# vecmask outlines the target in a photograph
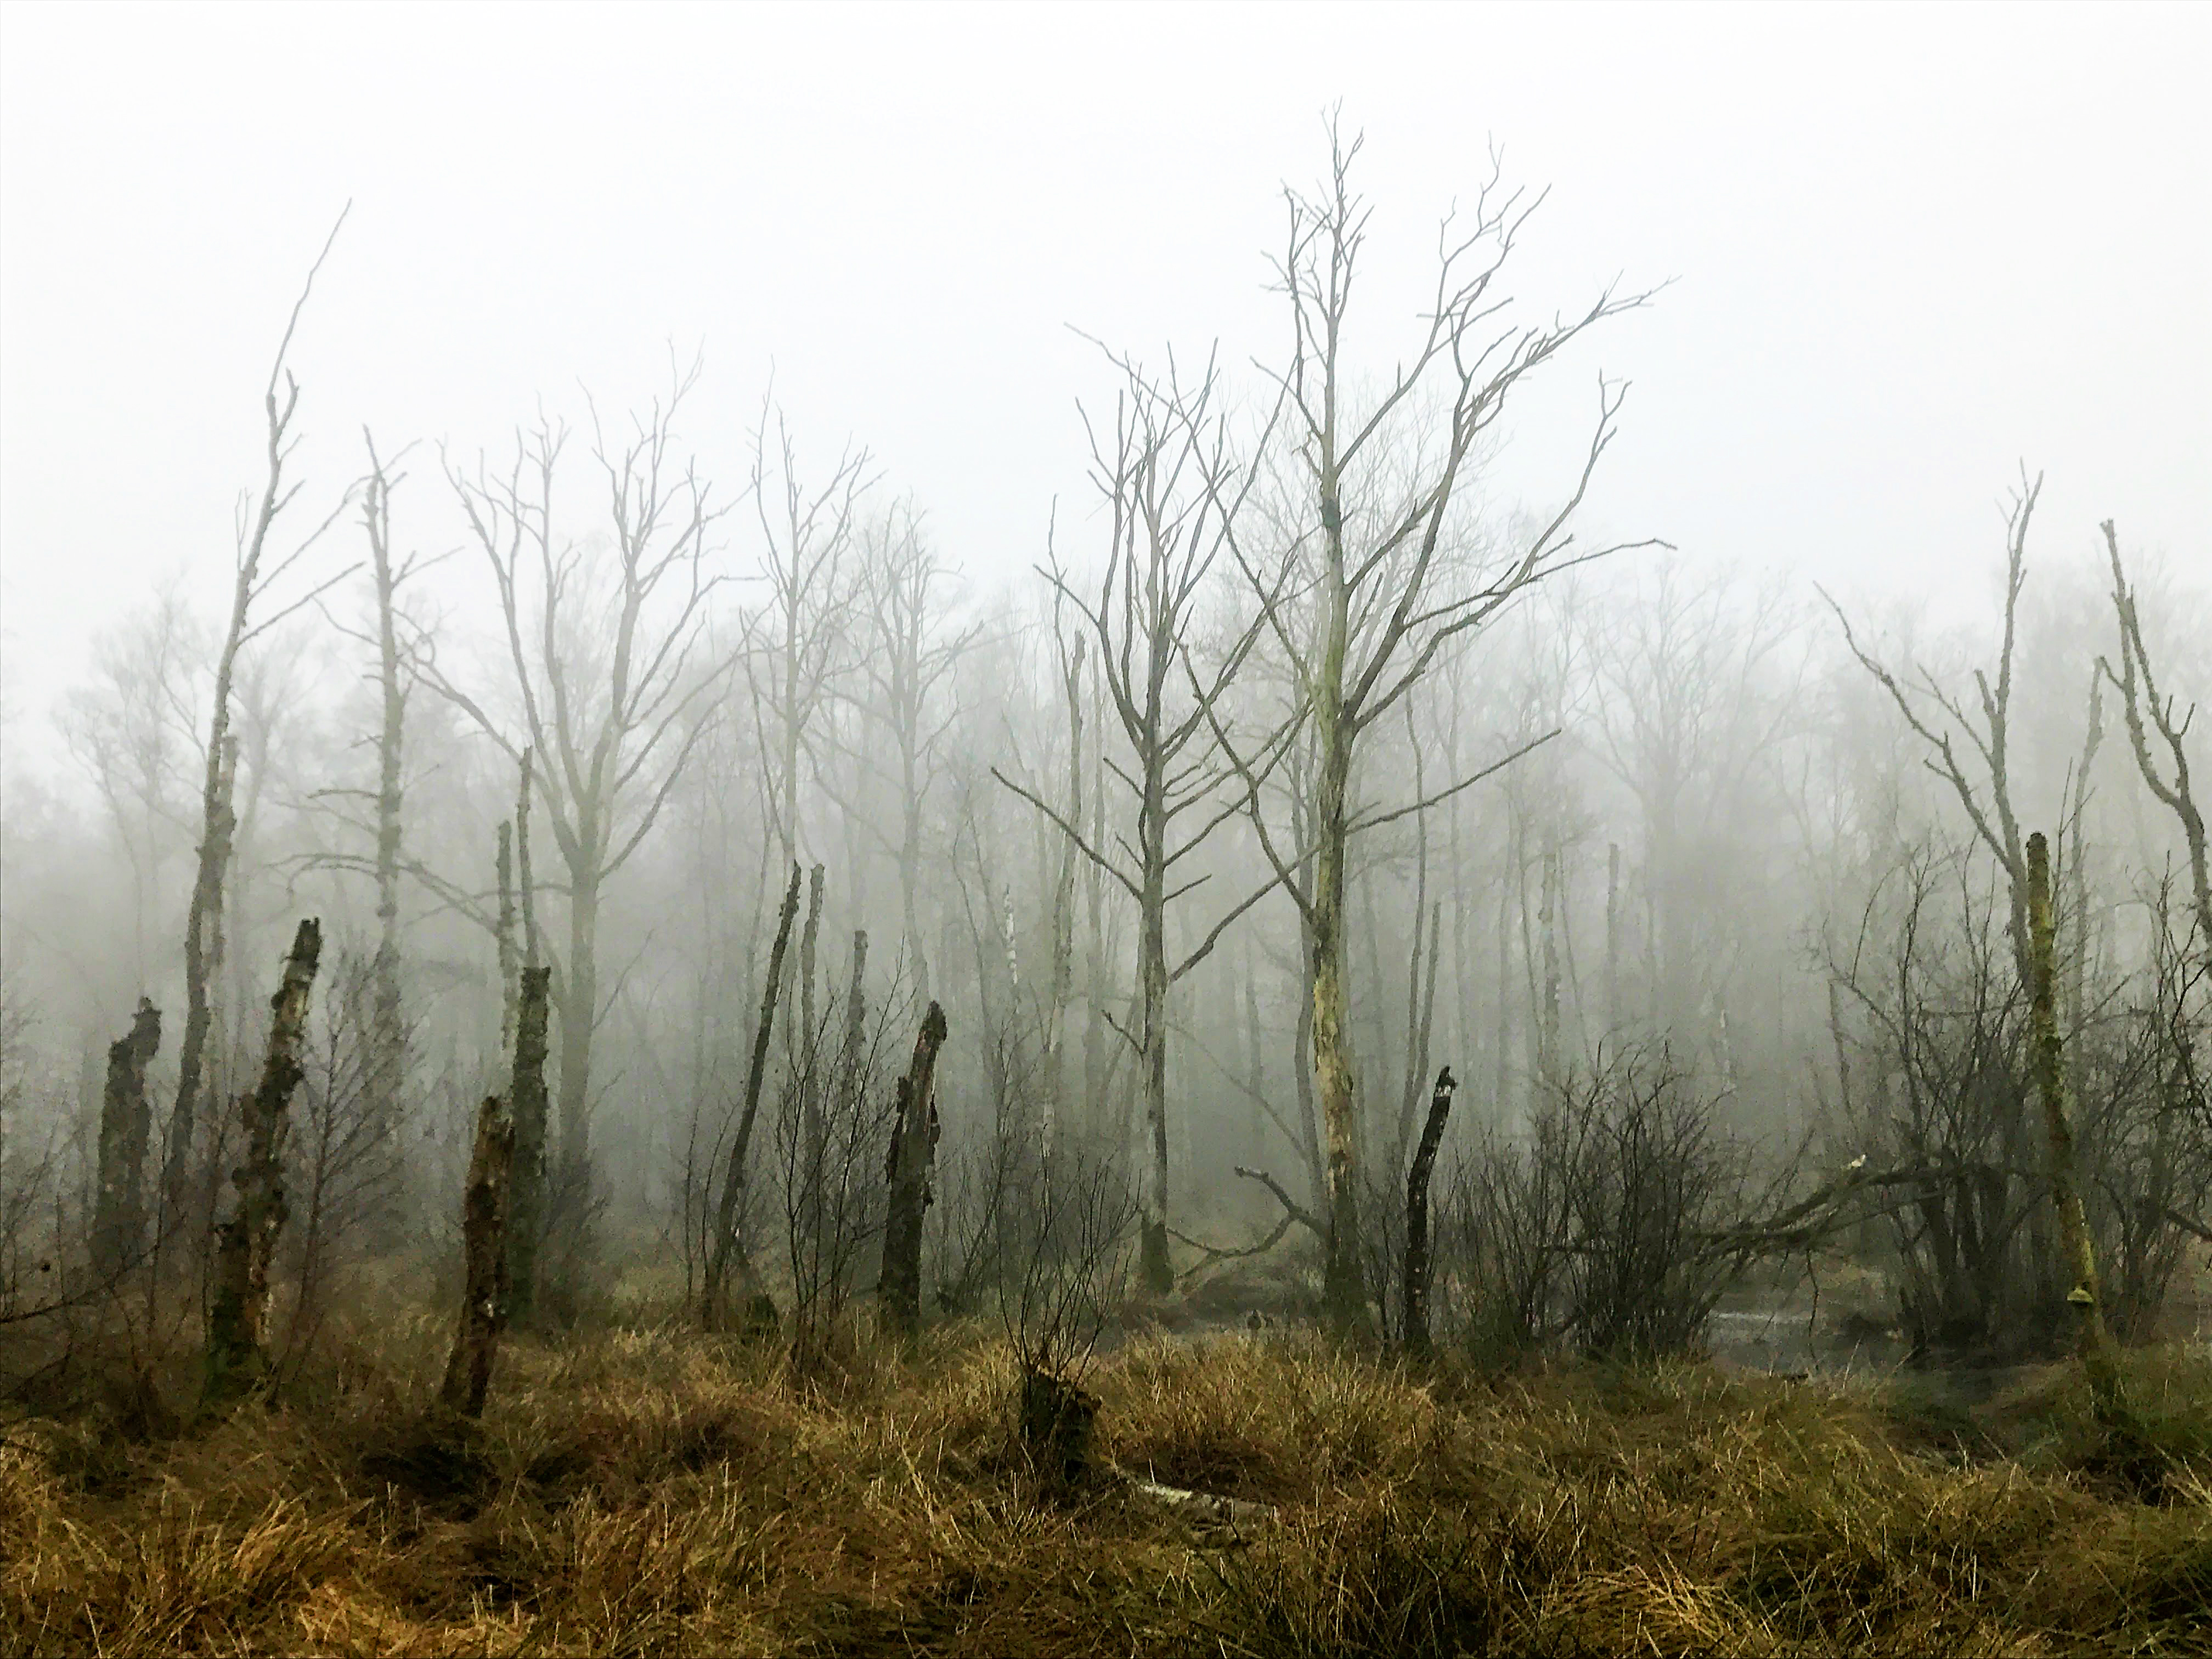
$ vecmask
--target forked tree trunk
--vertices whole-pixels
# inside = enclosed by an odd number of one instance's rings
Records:
[[[144,1163],[150,1139],[150,1109],[146,1096],[146,1073],[161,1043],[161,1013],[149,1000],[142,997],[129,1034],[110,1046],[99,1140],[96,1208],[92,1239],[94,1272],[110,1281],[128,1269],[144,1246]]]
[[[511,1172],[516,1138],[514,1121],[498,1096],[486,1096],[480,1107],[463,1202],[465,1287],[454,1341],[441,1389],[441,1404],[448,1410],[473,1419],[482,1413],[500,1337],[506,1325],[509,1295],[508,1220]]]
[[[2044,1104],[2052,1189],[2067,1262],[2075,1282],[2066,1298],[2076,1315],[2079,1347],[2099,1420],[2111,1425],[2124,1413],[2116,1352],[2104,1319],[2093,1246],[2077,1182],[2071,1121],[2072,1106],[2057,1012],[2055,926],[2047,841],[2039,831],[2028,836],[2027,851],[2032,1050],[2038,1085]]]
[[[733,1268],[742,1270],[745,1265],[742,1224],[750,1142],[757,1116],[772,1036],[775,1012],[782,992],[784,964],[799,906],[802,870],[794,860],[781,908],[763,994],[738,1127],[730,1150],[718,1205],[715,1239],[706,1276],[704,1309],[708,1323],[720,1317],[727,1278]]]
[[[505,1320],[526,1327],[535,1318],[538,1256],[545,1224],[546,1146],[549,1098],[544,1073],[547,1058],[550,968],[532,966],[521,969],[509,1097],[512,1106],[509,1192],[502,1229],[506,1237]]]
[[[1403,1291],[1404,1347],[1414,1358],[1426,1358],[1433,1350],[1429,1313],[1431,1267],[1429,1233],[1429,1192],[1434,1165],[1456,1087],[1455,1080],[1448,1065],[1437,1073],[1425,1126],[1407,1176],[1406,1242]]]
[[[270,1269],[276,1239],[286,1218],[281,1163],[290,1098],[303,1074],[298,1057],[322,939],[318,920],[302,919],[271,1004],[272,1018],[262,1075],[257,1088],[239,1098],[243,1158],[234,1175],[237,1196],[233,1215],[218,1231],[213,1297],[208,1321],[205,1398],[217,1404],[258,1385],[266,1375],[267,1363],[264,1329]]]
[[[925,1212],[932,1199],[931,1170],[939,1127],[933,1099],[933,1073],[936,1059],[947,1034],[947,1023],[940,1006],[933,1000],[924,1016],[909,1071],[898,1081],[896,1115],[887,1166],[889,1200],[878,1292],[887,1325],[908,1340],[919,1334],[921,1318],[921,1254]]]

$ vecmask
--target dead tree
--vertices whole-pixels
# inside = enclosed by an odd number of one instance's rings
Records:
[[[549,1098],[544,1073],[547,1059],[550,968],[531,965],[521,968],[508,1099],[512,1102],[510,1176],[503,1177],[509,1189],[502,1229],[507,1243],[503,1320],[526,1326],[535,1318],[538,1257],[545,1224],[546,1149]]]
[[[857,814],[896,863],[899,879],[903,951],[915,994],[926,1002],[931,993],[931,967],[920,914],[928,798],[938,777],[939,749],[961,712],[946,703],[959,662],[983,635],[981,625],[947,626],[943,618],[951,574],[930,544],[911,507],[900,504],[864,538],[859,587],[865,611],[859,624],[865,644],[858,664],[863,717],[879,724],[890,744],[890,779],[900,801],[896,829],[885,829],[867,814]]]
[[[2010,723],[2018,602],[2026,580],[2025,545],[2043,481],[2022,472],[2021,488],[2012,497],[2008,515],[2002,632],[1994,681],[1985,671],[1974,672],[1981,718],[1978,726],[1961,701],[1920,668],[1909,686],[1860,645],[1841,607],[1824,592],[1855,658],[1887,692],[1910,728],[1933,753],[1923,763],[1951,787],[1976,835],[1990,848],[2007,877],[2009,904],[2008,935],[2021,984],[2031,978],[2027,893],[2027,876],[2024,843],[2011,793]],[[1979,759],[1980,779],[1970,777],[1954,738],[1961,733]]]
[[[768,799],[786,864],[800,858],[801,761],[815,762],[816,727],[842,666],[849,599],[845,564],[851,550],[856,510],[870,483],[866,450],[847,449],[820,489],[810,492],[800,479],[794,442],[783,414],[767,405],[753,434],[750,488],[767,550],[763,566],[769,586],[769,640],[765,651],[745,659],[762,754],[774,756],[776,767]],[[769,454],[772,416],[776,453]]]
[[[1182,880],[1182,866],[1238,808],[1238,797],[1220,793],[1235,772],[1220,753],[1210,714],[1262,635],[1262,619],[1254,617],[1215,659],[1201,667],[1190,652],[1201,603],[1255,475],[1231,453],[1212,363],[1194,386],[1180,384],[1171,359],[1165,379],[1155,381],[1130,361],[1109,356],[1124,379],[1111,442],[1091,428],[1093,481],[1110,511],[1109,547],[1094,594],[1056,562],[1043,571],[1057,599],[1075,607],[1096,641],[1103,686],[1129,751],[1129,765],[1113,769],[1126,788],[1133,834],[1115,836],[1118,855],[1085,836],[1080,821],[994,769],[994,776],[1051,820],[1071,843],[1127,891],[1138,907],[1138,1022],[1129,1038],[1141,1066],[1146,1147],[1140,1164],[1140,1273],[1147,1289],[1164,1292],[1173,1285],[1166,1216],[1168,1170],[1168,999],[1170,987],[1206,958],[1229,925],[1277,884],[1273,878],[1231,905],[1191,951],[1171,964],[1167,946],[1167,910],[1203,880]]]
[[[2112,520],[2101,523],[2111,566],[2113,602],[2120,631],[2121,672],[2115,676],[2106,659],[2100,658],[2100,666],[2122,695],[2124,717],[2139,771],[2152,794],[2173,814],[2182,827],[2190,866],[2199,943],[2208,963],[2212,963],[2212,868],[2209,868],[2205,819],[2193,796],[2185,738],[2195,712],[2194,704],[2176,719],[2172,696],[2160,694],[2132,591],[2124,579]],[[2145,716],[2166,749],[2172,776],[2165,775],[2151,749]]]
[[[96,1212],[91,1240],[94,1273],[111,1281],[135,1262],[145,1243],[144,1162],[150,1139],[150,1109],[146,1095],[146,1072],[161,1042],[161,1014],[149,1000],[141,997],[130,1033],[109,1047],[98,1150]]]
[[[2117,1423],[2122,1408],[2117,1358],[2100,1300],[2097,1268],[2075,1167],[2071,1089],[2065,1065],[2057,1008],[2057,957],[2049,850],[2044,834],[2036,831],[2027,839],[2027,892],[2030,938],[2030,1040],[2038,1090],[2042,1097],[2049,1153],[2050,1182],[2065,1254],[2074,1281],[2066,1299],[2076,1316],[2079,1348],[2100,1421]]]
[[[463,1203],[465,1285],[454,1341],[441,1384],[441,1404],[447,1410],[472,1419],[481,1415],[501,1334],[507,1322],[510,1288],[507,1230],[510,1172],[515,1142],[515,1125],[504,1103],[497,1096],[486,1096],[480,1107]]]
[[[519,764],[526,748],[537,757],[532,779],[563,868],[568,926],[565,954],[548,963],[560,1024],[558,1188],[567,1193],[589,1191],[592,1038],[600,1017],[599,932],[603,895],[652,831],[699,738],[703,712],[734,668],[744,643],[715,643],[708,635],[709,599],[724,578],[709,568],[709,536],[720,514],[695,466],[675,457],[675,423],[698,376],[695,364],[617,440],[594,422],[592,455],[603,480],[606,543],[574,539],[556,520],[554,495],[568,428],[550,420],[519,437],[514,463],[501,475],[480,461],[472,475],[446,460],[447,475],[495,585],[520,735],[492,713],[489,700],[455,683],[426,648],[418,658],[424,680]],[[410,870],[483,926],[493,923],[467,896],[412,865]]]
[[[922,1243],[924,1215],[933,1198],[931,1172],[939,1132],[933,1085],[936,1060],[947,1035],[947,1022],[939,1004],[928,1004],[908,1071],[897,1083],[896,1116],[886,1167],[889,1202],[878,1292],[888,1325],[909,1340],[920,1333]]]
[[[744,1205],[750,1142],[757,1118],[771,1042],[775,1013],[783,993],[783,971],[792,930],[798,913],[802,871],[794,861],[781,910],[763,990],[738,1122],[730,1147],[718,1204],[715,1237],[705,1277],[704,1310],[709,1322],[722,1316],[728,1278],[732,1270],[744,1271],[746,1262],[744,1238]]]
[[[371,469],[364,493],[363,512],[371,551],[376,603],[377,681],[380,696],[375,832],[375,870],[379,941],[374,964],[370,1086],[372,1116],[396,1132],[406,1066],[405,1030],[401,1006],[398,938],[398,897],[401,851],[402,769],[407,686],[396,623],[396,597],[399,586],[415,570],[413,559],[394,567],[391,547],[389,503],[392,483],[369,439]]]
[[[241,1161],[234,1174],[236,1200],[231,1217],[218,1230],[213,1291],[207,1326],[204,1395],[217,1404],[258,1386],[267,1367],[264,1323],[270,1269],[276,1243],[286,1218],[281,1161],[291,1097],[304,1073],[299,1056],[321,944],[319,920],[301,921],[271,1005],[272,1018],[260,1082],[237,1102],[242,1144]]]
[[[1432,1347],[1429,1316],[1429,1297],[1431,1273],[1429,1228],[1431,1180],[1457,1084],[1448,1065],[1437,1076],[1425,1125],[1407,1177],[1407,1225],[1403,1282],[1403,1346],[1416,1358],[1427,1357]]]
[[[1508,326],[1496,283],[1536,202],[1500,188],[1496,166],[1478,195],[1471,223],[1444,223],[1426,327],[1379,396],[1356,408],[1359,373],[1343,347],[1370,210],[1350,186],[1359,141],[1343,142],[1332,125],[1330,171],[1317,198],[1287,190],[1288,240],[1275,270],[1292,323],[1290,357],[1279,373],[1300,493],[1310,505],[1288,549],[1297,578],[1286,586],[1278,568],[1240,545],[1237,558],[1293,685],[1290,715],[1264,738],[1232,744],[1261,844],[1301,913],[1309,948],[1313,1061],[1327,1142],[1330,1231],[1323,1295],[1328,1318],[1341,1328],[1364,1322],[1358,1085],[1349,1040],[1346,885],[1351,845],[1356,836],[1446,800],[1527,750],[1397,807],[1366,806],[1358,799],[1356,765],[1370,734],[1425,677],[1449,645],[1480,628],[1527,587],[1565,566],[1618,550],[1580,550],[1568,528],[1613,432],[1625,388],[1601,380],[1598,417],[1582,469],[1565,502],[1523,541],[1487,561],[1478,559],[1462,494],[1485,442],[1514,391],[1586,331],[1651,297],[1604,290],[1582,315],[1546,325]],[[1310,749],[1310,848],[1282,846],[1261,807],[1267,758],[1295,742]],[[1419,424],[1433,418],[1442,426],[1425,439]]]
[[[185,948],[186,1016],[179,1048],[179,1073],[166,1147],[162,1201],[165,1215],[180,1207],[194,1139],[208,1043],[215,1023],[212,994],[223,957],[222,906],[237,829],[234,797],[235,744],[231,707],[240,653],[248,644],[349,573],[342,573],[277,612],[256,617],[259,605],[343,510],[343,501],[290,552],[264,568],[273,531],[301,487],[286,477],[286,466],[298,440],[293,426],[301,391],[286,362],[301,313],[346,216],[342,212],[311,269],[282,336],[264,392],[265,467],[262,489],[250,514],[241,514],[229,618],[216,665],[201,800],[201,836],[185,926]]]

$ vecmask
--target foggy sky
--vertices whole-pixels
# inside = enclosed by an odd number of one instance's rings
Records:
[[[947,555],[986,584],[1011,580],[1040,554],[1052,505],[1086,500],[1076,398],[1107,386],[1097,354],[1069,325],[1142,354],[1278,358],[1286,341],[1265,262],[1283,233],[1279,185],[1321,173],[1327,105],[1369,138],[1358,182],[1376,207],[1376,289],[1408,316],[1440,210],[1480,185],[1494,138],[1510,180],[1552,191],[1512,269],[1512,292],[1547,311],[1583,305],[1606,281],[1675,282],[1654,307],[1586,341],[1527,407],[1488,489],[1503,505],[1554,497],[1584,429],[1599,370],[1635,384],[1589,515],[1594,532],[1667,537],[1696,556],[1787,566],[1850,591],[1926,586],[1952,603],[1993,591],[2002,492],[2021,458],[2050,473],[2037,545],[2045,556],[2086,555],[2097,519],[2116,516],[2130,546],[2201,576],[2212,569],[2212,18],[2207,8],[1705,9],[1172,8],[52,7],[0,8],[0,614],[9,744],[42,745],[52,698],[82,677],[89,633],[162,573],[180,569],[211,611],[227,587],[236,495],[258,480],[261,384],[286,308],[338,209],[355,205],[297,342],[307,497],[323,509],[361,469],[359,435],[497,450],[538,400],[576,417],[584,385],[612,412],[651,395],[675,349],[704,349],[706,376],[684,435],[732,495],[769,374],[805,447],[824,461],[851,435],[875,451],[889,489],[915,492]],[[736,569],[758,551],[739,517],[726,538]],[[427,449],[414,469],[423,501],[441,493]]]

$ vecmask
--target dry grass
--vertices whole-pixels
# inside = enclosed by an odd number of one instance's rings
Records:
[[[1413,1377],[1300,1336],[1135,1340],[1100,1365],[1101,1449],[1128,1472],[1273,1505],[1275,1519],[1224,1547],[1110,1487],[1074,1500],[1041,1490],[1012,1448],[1009,1358],[978,1329],[941,1329],[910,1359],[859,1352],[832,1385],[797,1383],[761,1351],[677,1331],[629,1330],[511,1349],[480,1430],[426,1422],[416,1388],[435,1374],[436,1328],[389,1321],[306,1382],[292,1401],[164,1440],[128,1443],[93,1423],[8,1422],[0,1451],[0,1651],[70,1653],[1381,1655],[1449,1654],[2203,1653],[2212,1592],[2212,1366],[2172,1352],[2139,1358],[2133,1383],[2150,1449],[2117,1458],[2061,1370],[2032,1377],[1970,1413],[1899,1389],[1856,1392],[1723,1376],[1708,1368]]]

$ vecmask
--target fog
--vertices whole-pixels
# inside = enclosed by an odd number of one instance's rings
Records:
[[[16,3],[0,20],[0,887],[9,1251],[52,1261],[121,1177],[112,1054],[143,997],[167,1021],[143,1090],[131,1224],[167,1239],[218,1217],[229,1102],[259,1073],[280,966],[304,916],[325,939],[294,1162],[319,1195],[324,1264],[454,1236],[478,1100],[509,1089],[524,959],[551,967],[544,1269],[565,1307],[623,1275],[688,1298],[737,1246],[781,1303],[830,1268],[765,1244],[808,1159],[880,1182],[892,1091],[931,1002],[946,1021],[927,1271],[948,1309],[972,1299],[995,1194],[1060,1157],[1126,1180],[1155,1290],[1303,1213],[1331,1297],[1364,1271],[1346,1192],[1399,1193],[1439,1067],[1460,1086],[1443,1148],[1466,1194],[1592,1100],[1696,1101],[1719,1226],[1855,1168],[1988,1156],[2014,1216],[2028,1152],[2029,835],[2056,848],[2060,989],[2097,1235],[2149,1321],[2212,1190],[2212,1124],[2189,1060],[2208,1014],[2203,835],[2175,768],[2212,753],[2185,711],[2212,696],[2211,21],[2200,9],[1264,8],[72,8]],[[2005,1342],[2048,1326],[2056,1247],[2014,1215],[2002,1294],[1951,1261],[1936,1200],[1855,1233],[1919,1333]]]

